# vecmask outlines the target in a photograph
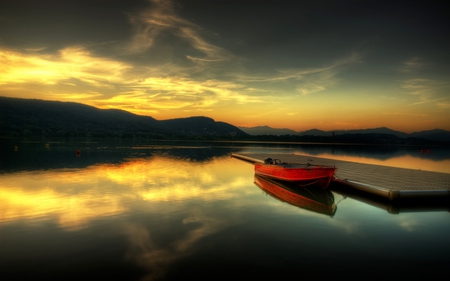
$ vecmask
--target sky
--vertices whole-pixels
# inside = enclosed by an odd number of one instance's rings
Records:
[[[450,130],[450,21],[444,1],[366,1],[310,0],[299,1],[159,0],[0,0],[0,96],[76,102],[102,108],[116,108],[162,120],[195,116],[205,116],[237,126],[266,126],[303,131],[314,128],[324,130],[343,130],[385,127],[409,133],[437,128]]]

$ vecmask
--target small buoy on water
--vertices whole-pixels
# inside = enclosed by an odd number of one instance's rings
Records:
[[[431,150],[427,150],[427,153],[430,154],[431,154]]]
[[[424,154],[424,150],[421,150],[421,154]]]
[[[45,146],[47,148],[49,148],[49,143],[46,143]]]
[[[18,145],[14,146],[14,151],[17,152],[18,150],[18,146],[16,146]]]
[[[81,151],[79,150],[77,150],[76,153],[77,156],[80,156],[81,155]]]

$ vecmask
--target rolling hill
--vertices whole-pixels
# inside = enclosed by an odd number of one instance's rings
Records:
[[[285,129],[287,128],[280,129],[272,128],[268,126],[258,126],[254,127],[237,127],[250,135],[288,135],[299,134],[295,131],[290,129]]]
[[[139,116],[126,111],[114,109],[101,109],[78,103],[0,97],[0,136],[41,136],[64,137],[70,136],[77,137],[83,136],[106,137],[123,137],[136,136],[158,138],[190,136],[189,137],[205,136],[214,137],[246,136],[247,134],[234,126],[223,122],[217,122],[207,117],[192,117],[160,121],[148,116]]]

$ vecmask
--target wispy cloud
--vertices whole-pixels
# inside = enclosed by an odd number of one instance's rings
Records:
[[[169,0],[152,0],[150,8],[136,15],[129,14],[129,19],[134,28],[134,34],[131,41],[126,48],[129,53],[141,53],[148,50],[157,44],[165,44],[170,45],[174,42],[165,42],[160,38],[165,34],[169,34],[181,43],[187,45],[184,57],[192,62],[200,64],[225,61],[234,57],[226,50],[207,41],[203,35],[204,30],[199,26],[177,15],[174,3]],[[190,54],[189,48],[202,54],[197,56]]]
[[[386,115],[401,116],[418,117],[426,117],[429,115],[425,113],[403,112],[385,112],[382,114]]]
[[[224,81],[212,79],[202,81],[198,81],[187,78],[179,77],[150,77],[137,82],[132,85],[128,85],[129,88],[133,88],[135,92],[142,96],[151,96],[147,101],[157,108],[164,108],[168,107],[175,108],[203,108],[211,106],[220,102],[231,101],[238,103],[238,104],[260,102],[261,99],[245,93],[246,89],[245,85]]]
[[[230,68],[230,64],[239,65],[240,60],[229,51],[213,43],[207,30],[179,16],[176,5],[171,0],[153,0],[147,9],[135,14],[128,14],[128,18],[133,28],[132,36],[124,49],[110,48],[118,42],[94,43],[66,47],[53,54],[44,46],[40,48],[16,50],[8,50],[0,48],[0,84],[3,88],[12,86],[24,89],[40,88],[39,95],[45,99],[78,100],[93,106],[122,108],[138,114],[154,114],[165,110],[190,111],[208,111],[223,105],[241,105],[279,99],[284,84],[301,95],[307,95],[328,89],[338,82],[337,76],[344,67],[359,62],[361,57],[357,52],[321,67],[284,69],[275,67],[269,70],[270,74],[262,75],[249,75],[241,69],[239,74],[235,67]],[[154,56],[163,57],[158,63],[151,62]],[[98,55],[107,49],[108,56]],[[266,87],[269,82],[273,87]]]
[[[236,79],[244,83],[251,83],[255,82],[264,83],[278,83],[276,82],[292,83],[296,85],[295,90],[302,95],[307,95],[326,90],[334,85],[339,81],[336,77],[344,67],[353,64],[361,62],[361,54],[354,53],[349,56],[331,63],[323,67],[302,69],[277,69],[273,75],[255,76],[251,76],[241,75]]]
[[[110,87],[112,83],[121,83],[123,75],[130,66],[125,63],[106,58],[96,57],[82,47],[69,47],[62,50],[57,54],[53,55],[45,55],[37,53],[22,53],[9,50],[0,49],[0,63],[2,67],[0,78],[0,85],[28,83],[48,85],[53,85],[62,82],[67,82],[72,79],[97,87]]]
[[[434,92],[435,84],[436,86],[436,81],[428,79],[423,79],[417,78],[419,79],[411,79],[403,81],[401,88],[406,90],[408,94],[423,97],[427,97]]]
[[[398,68],[399,71],[405,73],[411,73],[416,72],[422,69],[424,66],[429,65],[423,58],[417,57],[413,57],[403,62],[401,66],[399,67]]]
[[[450,102],[439,102],[441,103],[437,103],[438,107],[444,109],[450,109]]]
[[[67,100],[74,100],[72,101],[81,100],[91,100],[95,98],[99,98],[103,95],[100,93],[96,92],[92,92],[90,93],[56,93],[58,94],[51,93],[47,94],[48,97],[52,99]]]
[[[450,84],[446,81],[435,79],[430,79],[428,73],[424,72],[425,68],[433,64],[420,57],[415,56],[403,62],[401,66],[397,68],[399,71],[412,78],[404,80],[400,82],[400,88],[407,94],[416,97],[416,101],[409,104],[409,106],[414,106],[424,104],[433,104],[438,107],[443,108],[436,102],[446,99]]]
[[[412,95],[418,97],[419,100],[408,105],[411,106],[432,103],[441,108],[445,108],[445,103],[436,103],[439,101],[445,100],[449,98],[446,93],[448,92],[449,88],[449,83],[447,82],[440,81],[428,79],[416,78],[418,79],[414,79],[406,80],[402,82],[401,88],[405,90],[407,94]]]
[[[425,99],[421,101],[413,103],[414,104],[409,104],[412,105],[416,105],[428,103],[434,103],[441,100],[447,99],[447,97],[443,97],[443,98],[432,99],[432,100]],[[439,104],[440,103],[436,104],[439,105]]]
[[[89,104],[102,107],[116,107],[126,109],[136,113],[149,114],[168,109],[179,109],[188,111],[195,109],[209,110],[208,108],[221,102],[231,102],[239,104],[261,102],[260,98],[252,94],[254,90],[241,83],[216,79],[196,79],[188,75],[180,76],[173,75],[179,72],[178,65],[164,65],[160,67],[150,67],[132,64],[108,58],[100,57],[79,46],[65,48],[54,55],[42,54],[37,51],[23,53],[15,51],[0,49],[0,63],[2,67],[0,78],[0,84],[3,88],[13,86],[27,88],[33,85],[52,86],[46,94],[44,98],[64,100],[82,100]]]
[[[216,78],[211,69],[211,65],[228,61],[234,58],[228,51],[209,42],[203,36],[205,31],[200,27],[178,16],[173,2],[166,0],[153,0],[149,8],[138,14],[129,14],[129,19],[135,31],[126,49],[127,57],[120,56],[128,62],[106,57],[101,57],[90,51],[88,45],[67,47],[52,55],[41,53],[46,47],[16,51],[0,49],[0,63],[2,67],[0,78],[0,85],[38,85],[55,86],[45,94],[47,98],[70,100],[86,98],[84,102],[92,105],[124,108],[144,114],[166,109],[179,109],[188,111],[195,108],[204,110],[216,104],[229,101],[240,104],[260,102],[260,99],[251,94],[256,91],[243,84]],[[146,52],[156,45],[170,46],[173,42],[163,41],[168,37],[186,47],[184,57],[190,65],[173,62],[170,54],[165,64],[142,64],[130,62],[133,56],[152,55]],[[208,68],[207,75],[200,74]],[[63,91],[60,87],[66,87]]]

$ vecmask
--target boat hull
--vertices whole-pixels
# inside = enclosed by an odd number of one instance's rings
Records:
[[[288,164],[269,164],[255,163],[255,174],[262,176],[284,181],[295,182],[301,185],[316,185],[322,188],[326,188],[328,186],[332,179],[336,170],[335,167],[316,165]]]
[[[281,201],[297,207],[318,213],[325,214],[331,216],[335,214],[337,208],[334,202],[334,197],[331,191],[314,188],[301,187],[292,182],[284,182],[255,175],[254,182],[257,186],[273,197]]]

